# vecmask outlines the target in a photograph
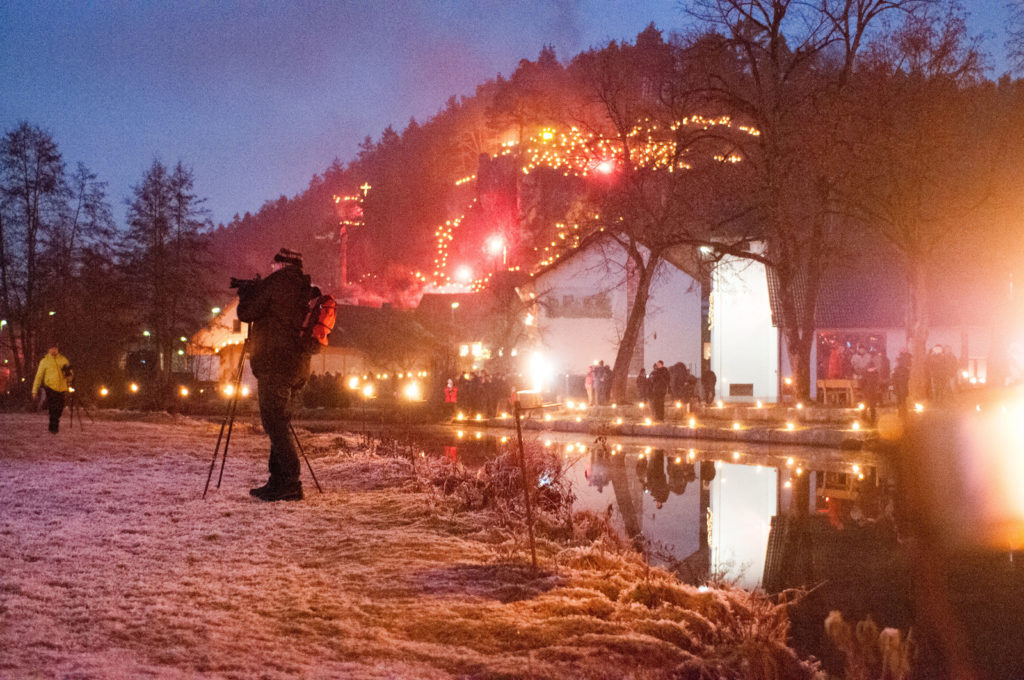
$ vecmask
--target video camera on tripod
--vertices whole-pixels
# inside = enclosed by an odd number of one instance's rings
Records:
[[[260,275],[256,274],[255,278],[249,279],[241,279],[233,277],[230,278],[229,287],[231,289],[237,289],[240,296],[245,294],[253,288],[261,279]]]

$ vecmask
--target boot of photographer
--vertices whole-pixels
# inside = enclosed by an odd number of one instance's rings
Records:
[[[34,404],[41,386],[45,391],[49,417],[49,432],[56,435],[59,431],[59,422],[64,409],[66,397],[69,389],[72,372],[69,360],[64,355],[60,354],[57,342],[52,342],[47,353],[39,363],[31,394]]]
[[[303,274],[301,254],[282,248],[274,257],[273,271],[267,278],[235,282],[239,290],[238,319],[249,324],[250,364],[257,381],[258,400],[263,427],[270,441],[269,478],[266,484],[250,490],[250,494],[264,501],[299,500],[303,498],[298,454],[291,432],[291,401],[308,379],[310,372],[310,355],[302,348],[299,331],[308,308],[310,286],[309,277]]]

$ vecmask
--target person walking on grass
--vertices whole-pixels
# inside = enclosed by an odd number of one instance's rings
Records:
[[[58,342],[52,342],[47,353],[39,363],[31,394],[34,405],[41,386],[44,390],[49,414],[49,431],[53,434],[57,434],[59,430],[59,423],[70,387],[70,383],[73,375],[69,360],[59,352]]]

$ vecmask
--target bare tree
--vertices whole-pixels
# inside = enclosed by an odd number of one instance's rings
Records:
[[[625,400],[629,372],[640,336],[653,282],[664,264],[668,250],[681,245],[695,246],[710,241],[715,228],[704,218],[708,197],[719,194],[714,187],[726,165],[715,158],[723,144],[706,136],[703,124],[691,125],[674,119],[675,112],[666,104],[665,95],[679,79],[688,77],[677,47],[665,42],[653,25],[638,35],[635,45],[613,43],[602,50],[589,52],[573,61],[573,71],[588,107],[576,113],[589,138],[582,152],[589,155],[591,181],[585,198],[580,204],[580,221],[617,243],[626,255],[629,305],[612,372],[612,394],[617,401]],[[699,111],[690,110],[688,116],[700,121]]]
[[[844,213],[839,202],[841,185],[846,179],[848,140],[844,138],[844,122],[848,119],[850,79],[870,37],[870,31],[885,15],[935,3],[931,0],[820,0],[811,3],[794,0],[691,0],[684,4],[706,32],[688,43],[696,55],[707,55],[709,67],[700,91],[760,132],[745,145],[744,156],[752,165],[746,210],[756,211],[764,243],[763,253],[747,255],[766,264],[775,283],[773,288],[780,326],[794,375],[796,394],[806,397],[810,392],[810,357],[815,335],[815,311],[824,272],[843,250]]]
[[[24,122],[0,139],[0,315],[9,322],[5,327],[12,336],[16,333],[15,369],[17,376],[24,377],[37,352],[38,336],[47,317],[44,301],[40,299],[42,284],[40,267],[43,248],[43,231],[57,221],[64,195],[64,163],[56,144],[48,132]]]
[[[1007,56],[1011,66],[1018,74],[1024,72],[1024,0],[1006,0],[1005,5],[1010,14],[1010,18],[1007,27],[1007,38],[1006,42]]]
[[[893,247],[901,260],[908,290],[907,339],[912,357],[911,396],[920,400],[927,396],[925,361],[930,322],[931,281],[940,251],[981,216],[979,210],[991,196],[996,169],[1006,147],[997,132],[999,109],[993,88],[978,87],[983,65],[977,41],[969,39],[962,12],[925,12],[909,17],[872,51],[870,62],[858,76],[859,124],[854,194],[847,197],[867,225]]]

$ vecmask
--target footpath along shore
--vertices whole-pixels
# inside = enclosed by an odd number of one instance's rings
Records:
[[[524,412],[521,422],[523,429],[614,436],[698,439],[848,449],[872,449],[879,441],[878,430],[869,423],[866,409],[797,404],[720,403],[708,406],[700,405],[689,409],[681,402],[667,402],[664,422],[653,421],[651,408],[638,405],[589,406],[584,403],[566,402]],[[453,424],[483,427],[514,428],[513,415],[507,411],[490,418],[462,409],[452,419]],[[878,410],[877,419],[883,422],[897,418],[895,408],[886,407]]]

